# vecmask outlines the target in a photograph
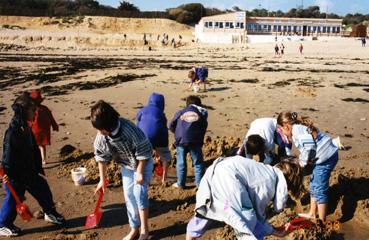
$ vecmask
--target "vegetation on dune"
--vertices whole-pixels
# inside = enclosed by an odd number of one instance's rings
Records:
[[[104,16],[142,18],[165,18],[174,20],[181,23],[192,25],[196,24],[203,16],[209,16],[222,13],[238,11],[244,10],[236,6],[231,9],[221,10],[214,8],[205,8],[202,4],[198,3],[183,4],[175,8],[170,8],[163,11],[142,11],[135,5],[125,0],[121,1],[119,6],[116,8],[99,4],[97,0],[0,0],[0,15],[38,16],[72,16],[81,15]],[[269,11],[263,8],[254,9],[246,12],[248,16],[270,17],[286,17],[309,18],[343,18],[343,23],[347,25],[359,24],[365,21],[369,21],[369,14],[361,14],[357,13],[353,14],[350,13],[345,16],[340,16],[333,13],[327,13],[321,12],[319,6],[310,6],[306,8],[293,8],[286,12],[280,11]]]

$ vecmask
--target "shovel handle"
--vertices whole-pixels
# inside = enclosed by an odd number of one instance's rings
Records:
[[[13,187],[8,181],[6,184],[9,189],[9,190],[15,201],[17,205],[23,203],[20,200]],[[5,173],[2,167],[0,169],[0,176],[3,178],[5,175]]]
[[[94,213],[95,211],[95,213],[98,212],[99,209],[101,205],[103,199],[104,193],[103,189],[100,189],[99,192],[99,196],[95,209]],[[109,181],[107,178],[104,183],[105,186],[109,185]]]

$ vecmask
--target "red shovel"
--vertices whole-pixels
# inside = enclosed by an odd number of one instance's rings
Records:
[[[315,223],[305,218],[301,217],[296,217],[289,222],[277,229],[281,230],[285,230],[283,231],[289,232],[293,231],[297,229],[311,229],[315,227]]]
[[[104,194],[103,189],[100,189],[99,192],[99,197],[95,208],[94,213],[91,214],[87,216],[86,222],[85,224],[85,228],[90,229],[96,227],[99,223],[102,217],[102,212],[100,212],[100,208],[103,198]],[[107,181],[106,179],[105,185],[108,185],[109,183],[108,179]]]
[[[17,212],[21,217],[24,221],[29,221],[32,219],[32,215],[27,205],[21,202],[14,189],[10,183],[8,181],[6,184],[8,188],[16,203],[16,210]],[[3,179],[5,175],[3,168],[0,168],[0,175]]]

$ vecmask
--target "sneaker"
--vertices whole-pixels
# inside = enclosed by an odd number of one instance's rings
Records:
[[[0,237],[8,237],[17,236],[20,234],[15,231],[12,231],[12,229],[5,227],[0,227]]]
[[[54,224],[60,225],[63,224],[65,220],[64,217],[54,210],[52,211],[44,214],[44,220],[48,222],[50,222]]]
[[[13,233],[17,233],[15,234],[19,235],[21,234],[21,229],[13,224],[12,224],[8,227]]]

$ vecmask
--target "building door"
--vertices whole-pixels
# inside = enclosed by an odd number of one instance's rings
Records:
[[[306,36],[307,28],[307,26],[303,26],[303,36]]]

